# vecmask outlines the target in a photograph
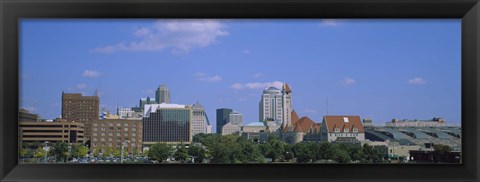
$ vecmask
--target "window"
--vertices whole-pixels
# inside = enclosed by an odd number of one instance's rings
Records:
[[[341,131],[340,130],[339,128],[335,128],[334,131],[335,132],[337,133]]]
[[[349,128],[344,128],[344,132],[349,132]]]
[[[356,132],[357,134],[358,130],[357,128],[353,128],[352,130],[355,134]]]

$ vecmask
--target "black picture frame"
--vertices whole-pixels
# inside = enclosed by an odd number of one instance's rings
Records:
[[[102,0],[41,0],[37,1],[25,0],[0,0],[0,57],[0,181],[176,181],[387,181],[417,181],[470,182],[479,181],[479,152],[480,92],[480,4],[478,0],[175,0],[110,1]],[[292,165],[258,164],[224,165],[217,164],[199,165],[169,165],[89,164],[72,165],[58,164],[18,164],[18,105],[19,66],[18,41],[19,21],[22,18],[197,18],[372,18],[462,18],[462,82],[461,95],[462,109],[462,164],[440,165],[430,164],[400,165],[368,165],[364,164],[332,165],[296,164]]]

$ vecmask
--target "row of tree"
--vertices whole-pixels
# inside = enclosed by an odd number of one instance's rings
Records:
[[[20,157],[23,158],[35,158],[39,159],[47,157],[47,155],[53,157],[58,161],[62,161],[66,162],[69,158],[77,158],[84,157],[86,156],[88,152],[88,148],[82,144],[78,144],[70,145],[64,142],[58,142],[50,146],[48,153],[46,151],[43,147],[39,146],[36,148],[32,147],[28,148],[21,148],[19,152]]]
[[[147,156],[156,161],[163,162],[172,157],[179,161],[184,161],[192,157],[196,163],[200,163],[205,159],[209,159],[211,163],[220,163],[224,164],[235,163],[266,163],[268,158],[273,162],[293,162],[292,159],[299,163],[308,163],[322,161],[331,161],[341,163],[357,162],[368,163],[381,163],[384,156],[371,146],[367,145],[362,146],[358,145],[332,144],[328,142],[314,143],[303,143],[289,144],[284,142],[275,136],[271,136],[266,143],[256,143],[243,137],[232,135],[223,136],[214,134],[199,134],[194,136],[192,144],[187,149],[184,144],[180,144],[175,146],[163,143],[158,143],[151,146]]]

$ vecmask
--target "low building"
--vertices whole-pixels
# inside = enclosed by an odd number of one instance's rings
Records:
[[[388,127],[442,127],[446,125],[446,123],[445,119],[436,117],[435,117],[430,120],[422,120],[414,119],[416,120],[411,120],[403,119],[405,120],[392,119],[392,121],[391,122],[387,122],[386,125]]]
[[[128,153],[132,153],[135,149],[137,152],[141,152],[142,146],[142,128],[143,128],[141,119],[120,119],[118,115],[114,115],[117,117],[111,116],[110,115],[110,119],[96,120],[92,125],[91,148],[93,152],[98,148],[104,149],[110,147],[116,149],[120,149],[123,145]]]
[[[320,128],[322,140],[330,142],[338,140],[345,141],[355,140],[358,141],[365,141],[365,131],[359,116],[324,116],[321,128]]]
[[[58,142],[62,142],[78,144],[82,144],[85,142],[84,133],[84,123],[65,121],[61,121],[57,120],[57,122],[37,122],[25,121],[19,122],[19,135],[21,139],[22,145],[42,144],[46,142],[52,144]]]
[[[40,118],[39,117],[37,114],[30,113],[28,110],[22,108],[20,109],[19,110],[19,122],[35,122],[39,121]]]
[[[232,134],[239,135],[241,134],[241,126],[239,125],[235,125],[231,123],[226,123],[228,124],[223,125],[222,130],[222,135],[228,135]]]

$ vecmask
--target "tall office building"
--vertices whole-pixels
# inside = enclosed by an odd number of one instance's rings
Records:
[[[145,109],[144,108],[144,105],[149,104],[158,104],[157,100],[154,98],[146,97],[148,98],[140,98],[139,105],[141,110]]]
[[[79,93],[66,93],[62,92],[62,118],[68,121],[72,121],[82,123],[84,124],[85,132],[85,138],[90,140],[91,127],[91,123],[99,119],[99,98],[97,93],[93,96],[83,96]]]
[[[222,127],[229,122],[229,117],[233,110],[231,109],[225,108],[221,108],[216,110],[216,132],[219,134],[223,133],[222,132]]]
[[[191,142],[192,136],[191,128],[192,120],[192,107],[184,105],[174,104],[151,104],[145,106],[144,112],[142,120],[143,126],[143,144],[147,147],[158,142],[175,143],[181,143],[179,142],[187,143]]]
[[[282,98],[283,98],[280,90],[274,87],[269,87],[264,90],[263,91],[259,105],[259,121],[262,122],[266,120],[272,120],[276,122],[278,124],[280,124],[283,118],[282,109],[282,105],[283,103]]]
[[[291,94],[291,90],[288,85],[289,84],[284,83],[281,91],[274,87],[269,87],[264,90],[259,103],[259,118],[260,122],[267,121],[273,121],[283,129],[286,125],[291,124],[291,114],[292,110]]]
[[[207,134],[209,129],[208,127],[211,127],[206,114],[204,107],[197,101],[192,107],[193,111],[192,126],[192,135],[203,133]]]
[[[156,91],[156,95],[155,98],[159,105],[160,104],[165,103],[169,105],[171,97],[170,92],[166,86],[162,84],[162,85],[159,86]]]
[[[239,113],[235,111],[234,111],[229,114],[229,122],[227,123],[231,123],[233,125],[242,125],[243,123],[243,114]]]

